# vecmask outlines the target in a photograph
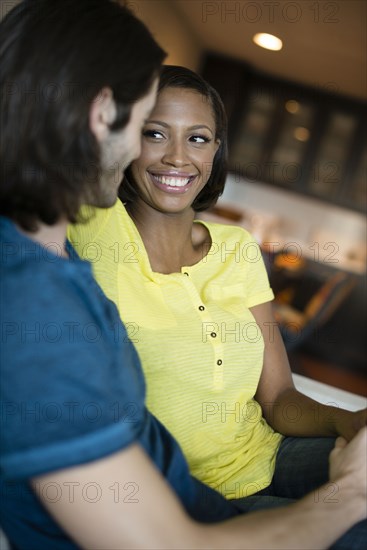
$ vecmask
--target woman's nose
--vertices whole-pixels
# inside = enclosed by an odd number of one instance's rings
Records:
[[[186,149],[185,144],[178,140],[172,140],[165,149],[164,154],[162,160],[164,163],[169,164],[175,166],[182,166],[186,165],[190,162],[188,158]]]

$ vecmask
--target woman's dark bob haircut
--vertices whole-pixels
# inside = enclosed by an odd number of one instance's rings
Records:
[[[217,200],[223,191],[227,174],[227,116],[221,99],[217,91],[200,76],[187,68],[179,66],[167,65],[163,67],[160,77],[158,96],[162,90],[169,88],[183,88],[193,90],[201,94],[209,103],[213,111],[215,122],[215,138],[220,140],[220,145],[214,158],[211,174],[208,182],[193,202],[192,207],[195,211],[202,211],[214,205]],[[119,190],[119,196],[123,203],[133,202],[137,197],[137,193],[130,167],[126,170],[126,177],[124,178]]]
[[[133,104],[147,94],[154,80],[159,74],[165,55],[146,28],[129,10],[113,0],[25,0],[7,14],[0,24],[0,91],[1,95],[0,188],[0,213],[12,219],[26,230],[35,231],[39,221],[51,226],[63,217],[74,223],[85,197],[98,195],[100,168],[100,147],[89,126],[89,113],[93,101],[98,101],[98,95],[105,86],[111,88],[117,109],[117,116],[111,127],[112,131],[122,129],[128,123]]]

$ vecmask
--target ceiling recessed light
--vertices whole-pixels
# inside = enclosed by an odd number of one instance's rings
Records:
[[[283,45],[281,40],[277,37],[271,34],[263,33],[258,33],[254,35],[253,39],[254,43],[261,47],[274,51],[278,51],[281,50]]]

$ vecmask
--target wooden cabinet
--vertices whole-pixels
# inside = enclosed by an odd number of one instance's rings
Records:
[[[201,73],[221,94],[229,119],[230,156],[229,165],[231,171],[251,181],[268,183],[352,209],[358,211],[365,211],[366,203],[367,142],[366,129],[366,104],[317,89],[308,88],[261,74],[241,62],[212,54],[207,54]]]

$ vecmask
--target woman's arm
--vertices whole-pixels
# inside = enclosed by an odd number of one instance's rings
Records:
[[[261,405],[265,419],[273,429],[285,435],[292,436],[334,436],[341,435],[349,441],[366,422],[367,417],[366,410],[355,412],[348,411],[339,408],[321,404],[297,391],[293,383],[291,372],[287,355],[279,330],[272,313],[271,303],[269,302],[251,308],[252,313],[262,332],[265,343],[263,369],[255,398]]]

